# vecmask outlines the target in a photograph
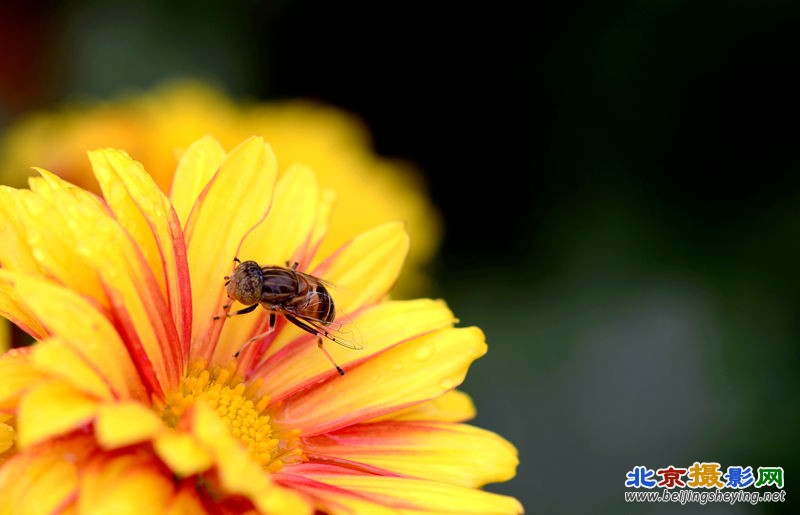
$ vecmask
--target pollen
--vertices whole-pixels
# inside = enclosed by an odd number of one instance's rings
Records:
[[[215,367],[209,370],[203,362],[193,364],[178,390],[167,396],[167,400],[160,414],[167,425],[174,428],[179,426],[183,413],[196,402],[201,401],[205,402],[217,412],[226,423],[232,435],[239,439],[248,450],[252,458],[270,472],[278,472],[286,462],[302,461],[302,452],[300,448],[298,435],[292,431],[276,432],[270,422],[270,417],[267,411],[268,397],[256,397],[257,383],[246,384],[234,374],[235,364],[225,367]]]

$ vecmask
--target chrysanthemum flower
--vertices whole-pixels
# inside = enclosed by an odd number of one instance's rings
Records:
[[[414,241],[395,295],[405,296],[423,291],[426,283],[423,267],[435,253],[440,239],[439,216],[424,191],[418,171],[408,162],[376,156],[365,126],[353,115],[326,105],[304,101],[236,103],[217,90],[199,82],[181,81],[166,84],[147,94],[131,95],[103,103],[75,104],[26,116],[10,126],[0,138],[0,184],[23,186],[33,162],[88,190],[99,193],[85,154],[86,148],[125,148],[132,157],[142,163],[164,192],[169,190],[176,167],[176,157],[193,142],[206,134],[212,134],[228,149],[251,135],[261,135],[272,145],[281,166],[279,174],[294,163],[303,163],[314,170],[322,186],[337,189],[338,201],[321,251],[328,254],[355,234],[390,221],[403,220]]]
[[[277,162],[269,146],[254,136],[226,155],[218,141],[206,137],[191,145],[180,160],[169,198],[125,152],[107,149],[89,153],[103,196],[96,196],[41,169],[27,189],[0,188],[0,264],[0,312],[39,340],[33,347],[12,350],[0,356],[0,514],[69,511],[108,513],[313,513],[514,513],[522,510],[516,499],[479,490],[483,484],[512,478],[517,462],[515,448],[496,434],[462,423],[474,414],[470,399],[456,390],[470,363],[486,351],[483,334],[476,327],[454,328],[455,318],[442,301],[427,300],[387,300],[410,244],[402,224],[387,223],[354,237],[329,255],[319,252],[327,233],[333,193],[320,187],[310,169],[296,165],[277,178]],[[333,283],[335,304],[357,332],[363,350],[351,350],[326,341],[325,347],[346,373],[341,377],[317,347],[316,338],[279,318],[274,331],[244,346],[264,328],[266,310],[229,318],[221,316],[228,301],[223,277],[231,273],[234,255],[266,264],[299,263],[299,269]]]

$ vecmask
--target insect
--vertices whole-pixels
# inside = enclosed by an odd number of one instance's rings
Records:
[[[237,311],[225,315],[229,317],[250,313],[260,305],[269,312],[269,320],[266,335],[274,329],[277,315],[282,315],[285,319],[301,329],[317,336],[318,346],[334,366],[340,375],[344,375],[343,369],[339,367],[328,352],[323,346],[323,337],[345,347],[355,350],[363,349],[360,344],[335,333],[334,322],[336,315],[334,302],[323,280],[315,276],[298,271],[298,262],[294,262],[290,268],[288,261],[286,267],[273,265],[263,267],[253,260],[241,261],[235,257],[236,266],[232,275],[225,277],[228,297],[248,306]],[[264,335],[259,335],[246,343],[246,345]]]

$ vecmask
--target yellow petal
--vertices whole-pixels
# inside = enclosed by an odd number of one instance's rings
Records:
[[[5,423],[7,419],[8,415],[4,415],[0,414],[0,465],[3,461],[2,454],[13,446],[16,439],[16,433],[12,426]]]
[[[377,417],[374,421],[385,420],[408,421],[431,421],[454,422],[462,422],[473,419],[477,413],[473,402],[469,395],[459,390],[452,390],[443,395],[429,401],[393,412],[381,417]]]
[[[95,436],[100,446],[106,449],[115,449],[151,439],[165,429],[161,420],[154,412],[138,402],[120,402],[118,403],[105,403],[99,407],[95,424]]]
[[[468,425],[460,424],[429,422],[380,422],[355,425],[305,440],[304,453],[313,460],[329,463],[346,460],[364,464],[402,475],[443,482],[469,487],[479,487],[492,482],[505,481],[514,477],[518,461],[516,449],[508,442],[494,433]]]
[[[166,515],[193,515],[207,513],[198,495],[196,482],[192,480],[186,480],[164,511]]]
[[[135,515],[146,513],[160,513],[172,498],[174,488],[171,475],[151,454],[136,454],[116,456],[110,453],[98,454],[87,466],[83,467],[77,503],[78,513],[112,513],[116,515],[130,514]]]
[[[261,263],[283,265],[294,258],[298,249],[308,242],[309,234],[316,215],[315,209],[319,198],[319,189],[314,173],[307,167],[300,165],[294,165],[287,170],[277,182],[275,188],[275,198],[265,221],[254,229],[242,245],[240,259],[254,259]]]
[[[154,186],[141,165],[129,157],[124,151],[112,149],[104,149],[87,152],[94,172],[109,207],[120,224],[133,238],[149,265],[162,291],[166,295],[165,281],[161,268],[161,259],[153,233],[148,224],[152,223],[143,214],[151,215],[158,201],[153,195],[148,195],[149,186]],[[145,184],[148,179],[151,185]]]
[[[85,260],[84,266],[100,277],[107,303],[121,321],[120,325],[122,330],[130,340],[140,340],[148,359],[152,363],[161,386],[176,387],[181,374],[180,361],[174,350],[181,348],[175,343],[178,337],[167,304],[147,255],[154,252],[133,238],[126,228],[135,228],[137,218],[131,215],[135,209],[117,210],[127,222],[112,218],[102,206],[94,206],[90,200],[80,197],[64,215],[65,224],[56,225],[63,232],[72,232],[72,238],[80,242],[76,250]],[[52,198],[52,205],[69,206],[68,197],[75,189],[52,174],[46,174],[42,176],[60,189],[55,190],[59,195]],[[117,180],[110,194],[118,204],[122,204],[121,195],[125,195],[123,183]],[[98,175],[102,177],[111,174],[110,167],[98,164]],[[121,175],[134,173],[135,166],[131,165]],[[141,231],[134,230],[135,236],[142,238]],[[107,182],[112,179],[105,178],[100,182]],[[140,177],[145,174],[140,169]],[[119,167],[125,166],[118,162]]]
[[[278,181],[275,188],[275,197],[266,219],[249,234],[243,244],[238,257],[242,260],[254,260],[263,265],[285,265],[287,261],[299,260],[302,256],[302,248],[309,243],[310,233],[316,214],[319,191],[314,174],[308,168],[301,166],[292,166]],[[247,341],[261,323],[266,312],[262,311],[260,317],[256,315],[237,317],[226,322],[216,351],[218,361],[230,357]]]
[[[16,208],[18,191],[6,186],[0,186],[0,241],[4,242],[0,247],[0,261],[4,268],[33,272],[39,272],[40,268],[33,256],[27,238],[27,232],[22,212]]]
[[[242,239],[256,224],[262,221],[270,206],[277,169],[277,163],[270,147],[260,138],[250,138],[241,144],[229,154],[193,208],[186,225],[187,249],[192,287],[192,303],[194,311],[192,337],[194,358],[210,360],[223,320],[214,321],[213,317],[221,314],[221,306],[226,298],[223,277],[230,273]]]
[[[17,415],[18,445],[23,448],[47,439],[67,433],[91,421],[97,412],[98,405],[96,400],[91,398],[60,381],[50,381],[33,387],[20,401]]]
[[[0,319],[0,355],[4,353],[10,349],[12,344],[11,339],[11,326],[8,320]]]
[[[21,396],[27,391],[45,379],[43,373],[34,366],[31,357],[30,347],[23,349],[13,349],[0,356],[0,403],[0,410],[15,410]]]
[[[68,346],[95,370],[101,371],[115,396],[122,398],[134,398],[150,401],[128,352],[117,331],[97,308],[76,292],[38,277],[0,270],[0,288],[12,285],[37,319],[47,321],[48,330],[64,344]]]
[[[437,397],[452,389],[462,382],[470,363],[487,352],[483,334],[477,327],[443,329],[396,346],[347,371],[346,375],[334,378],[305,392],[300,392],[273,411],[274,421],[288,428],[300,428],[305,436],[322,433],[376,417]]]
[[[379,226],[351,240],[315,268],[312,274],[323,278],[337,287],[336,307],[346,313],[352,313],[361,306],[371,304],[385,297],[397,278],[409,249],[409,239],[403,223],[394,222]]]
[[[81,239],[75,233],[78,226],[83,237],[86,227],[95,227],[78,218],[78,213],[98,215],[97,209],[77,204],[67,191],[66,182],[64,188],[57,199],[46,199],[30,190],[18,190],[2,187],[2,201],[9,213],[14,213],[19,236],[24,239],[35,262],[35,266],[23,266],[15,261],[16,257],[0,254],[3,264],[7,261],[16,265],[10,268],[37,273],[43,271],[75,290],[100,300],[104,299],[101,284],[95,272],[87,267],[82,257],[75,251],[81,247]],[[66,231],[61,224],[55,224],[54,220],[67,220]]]
[[[325,346],[337,363],[346,370],[351,366],[364,361],[392,346],[423,334],[450,326],[457,320],[444,302],[427,299],[408,301],[390,301],[374,305],[359,313],[352,321],[352,333],[339,335],[343,338],[356,335],[365,348],[355,351],[325,340]],[[277,402],[297,391],[319,381],[321,376],[336,374],[335,370],[308,334],[286,326],[271,347],[282,350],[271,356],[258,371],[259,376],[266,378],[258,394],[269,396],[272,402]],[[296,340],[287,346],[282,342],[292,337]]]
[[[99,399],[108,400],[113,396],[108,384],[102,376],[79,354],[75,350],[56,338],[41,342],[33,347],[32,355],[34,365],[43,372],[53,377],[57,377],[64,380],[75,388],[89,395]]]
[[[304,475],[280,472],[275,475],[276,480],[294,490],[302,493],[313,499],[317,509],[317,513],[323,513],[331,515],[349,515],[358,514],[381,515],[397,515],[398,511],[393,507],[365,496],[357,491],[343,489],[314,480]],[[293,466],[291,470],[296,470]]]
[[[337,199],[337,195],[335,190],[323,187],[317,208],[317,213],[310,237],[310,245],[306,248],[306,252],[298,261],[305,263],[310,263],[309,269],[316,267],[322,259],[318,257],[318,250],[324,241],[329,229],[335,203]],[[351,232],[352,235],[357,232]]]
[[[103,209],[104,205],[100,198],[93,194],[63,179],[57,175],[42,168],[36,167],[32,169],[39,173],[40,177],[33,177],[29,178],[29,184],[31,191],[35,192],[43,198],[53,201],[62,198],[61,195],[66,194],[76,203],[95,209],[99,208]]]
[[[85,445],[73,445],[76,440],[71,439],[35,448],[28,451],[16,453],[0,467],[0,514],[4,515],[57,513],[62,508],[69,503],[76,490],[78,481],[78,472],[76,462],[81,460],[85,454]]]
[[[47,335],[47,331],[38,319],[31,313],[26,304],[17,291],[9,283],[0,281],[0,316],[4,317],[36,339],[44,339]],[[7,331],[7,338],[4,342],[3,350],[6,350],[10,345],[10,327]],[[4,326],[8,325],[4,319],[3,322]]]
[[[185,226],[194,203],[213,176],[225,158],[225,152],[222,146],[216,139],[207,135],[190,145],[184,153],[179,162],[170,190],[170,199],[176,211],[182,227]]]
[[[183,477],[194,475],[209,469],[213,463],[211,455],[197,442],[193,435],[174,431],[166,431],[157,436],[154,442],[154,448],[157,454],[176,475]]]
[[[255,462],[251,460],[247,451],[237,439],[233,438],[224,422],[215,411],[201,401],[195,405],[192,427],[199,442],[212,456],[216,463],[220,484],[225,493],[243,495],[250,499],[257,508],[263,512],[290,515],[311,513],[312,506],[295,492],[275,484],[263,469]]]
[[[160,391],[162,383],[168,387],[176,387],[180,379],[180,370],[171,347],[177,338],[167,307],[151,271],[139,250],[126,232],[93,197],[75,194],[76,188],[46,172],[41,171],[50,188],[47,198],[28,192],[19,195],[26,213],[28,224],[28,241],[38,262],[65,285],[93,299],[111,311],[126,339],[141,345],[157,379],[152,390]]]
[[[427,480],[381,476],[365,476],[341,474],[308,474],[312,479],[316,479],[327,484],[356,492],[395,508],[401,513],[415,513],[422,512],[483,515],[518,514],[524,512],[521,504],[514,498],[474,489]]]
[[[188,357],[188,349],[191,325],[191,301],[185,245],[181,225],[169,201],[150,176],[144,170],[141,164],[130,158],[124,151],[110,149],[89,152],[90,161],[107,203],[120,223],[131,236],[147,262],[169,307],[180,344],[168,347],[179,353],[178,360],[185,368]]]

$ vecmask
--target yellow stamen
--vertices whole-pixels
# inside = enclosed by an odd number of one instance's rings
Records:
[[[296,431],[286,431],[277,434],[270,423],[270,418],[266,411],[269,398],[263,397],[253,399],[253,393],[258,389],[243,382],[235,374],[235,363],[224,368],[215,367],[209,371],[203,362],[192,364],[178,391],[167,394],[167,401],[161,410],[161,416],[167,425],[174,428],[178,426],[184,412],[198,400],[202,400],[217,411],[226,423],[231,433],[245,445],[253,458],[270,472],[278,471],[285,463],[302,461],[302,451],[299,447],[299,436]]]

